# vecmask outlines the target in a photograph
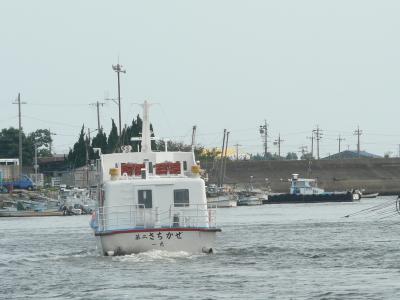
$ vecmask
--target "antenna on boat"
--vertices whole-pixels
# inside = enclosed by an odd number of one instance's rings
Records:
[[[194,151],[196,143],[195,138],[196,140],[196,133],[197,127],[195,124],[192,129],[192,136],[191,145],[192,151]]]
[[[149,107],[153,104],[150,104],[146,99],[142,105],[143,109],[143,118],[142,129],[141,148],[141,152],[148,153],[148,152],[152,152],[151,147],[151,133],[150,128],[149,111]]]

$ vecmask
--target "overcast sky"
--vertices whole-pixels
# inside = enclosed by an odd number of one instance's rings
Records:
[[[337,135],[344,136],[343,148],[356,149],[356,138],[353,133],[359,123],[363,132],[361,149],[381,155],[389,150],[396,156],[400,137],[399,121],[400,77],[400,1],[253,1],[187,1],[12,1],[0,2],[0,128],[18,126],[17,106],[12,104],[19,91],[27,103],[23,108],[23,126],[26,133],[39,128],[49,128],[56,133],[54,146],[57,153],[64,153],[75,142],[82,124],[91,129],[97,128],[96,110],[88,104],[117,94],[116,75],[111,66],[119,61],[128,72],[121,77],[123,123],[130,123],[133,116],[141,112],[139,106],[132,103],[147,100],[161,104],[152,108],[151,117],[157,136],[170,137],[189,142],[192,125],[198,125],[198,143],[211,147],[220,146],[224,127],[231,131],[230,142],[241,144],[242,151],[255,153],[263,150],[258,128],[265,118],[270,126],[270,147],[274,153],[277,148],[271,144],[280,132],[283,140],[282,152],[299,151],[299,146],[311,144],[306,138],[317,124],[325,131],[321,146],[321,155],[337,152]],[[118,119],[117,105],[109,101],[101,110],[101,123],[108,132],[112,118]]]

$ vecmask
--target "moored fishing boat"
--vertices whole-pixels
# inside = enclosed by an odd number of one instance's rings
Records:
[[[379,193],[374,193],[366,194],[362,193],[361,196],[361,198],[377,198],[379,195]]]
[[[151,135],[149,117],[149,105],[146,101],[143,105],[143,121],[141,143],[141,152],[131,152],[131,146],[123,146],[123,153],[106,154],[100,156],[99,167],[101,181],[99,185],[99,206],[92,218],[91,226],[94,230],[99,249],[103,255],[118,255],[136,253],[154,249],[159,250],[197,252],[211,253],[214,249],[214,244],[217,232],[221,231],[216,225],[216,209],[208,209],[207,204],[204,181],[200,176],[200,167],[196,164],[193,152],[153,152],[151,148]]]
[[[228,191],[221,187],[218,187],[214,184],[212,184],[206,187],[207,203],[209,208],[215,207],[220,208],[225,208],[236,207],[237,205],[238,199],[237,194],[231,191]]]
[[[254,189],[250,183],[250,185],[246,190],[240,191],[238,193],[238,206],[249,206],[262,205],[264,200],[265,202],[268,198],[268,194],[264,191],[258,189]]]
[[[222,195],[208,198],[207,201],[208,207],[213,208],[211,207],[224,208],[237,207],[238,199],[237,201],[237,196],[232,194],[233,195],[228,194],[230,195]]]
[[[355,190],[351,191],[339,192],[326,192],[322,189],[317,187],[317,183],[315,179],[311,179],[299,178],[297,174],[293,174],[290,180],[291,184],[290,189],[290,193],[278,194],[269,194],[268,199],[263,201],[263,204],[295,203],[306,203],[329,202],[349,202],[356,201],[360,200],[361,196],[359,191]]]

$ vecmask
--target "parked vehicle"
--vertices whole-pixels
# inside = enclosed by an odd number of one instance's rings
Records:
[[[22,175],[19,179],[3,179],[1,183],[0,184],[1,186],[9,191],[13,189],[21,189],[32,190],[36,189],[36,186],[34,182],[27,176],[26,175]]]

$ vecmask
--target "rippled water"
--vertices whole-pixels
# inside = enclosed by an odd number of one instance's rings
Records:
[[[26,218],[0,218],[0,299],[7,299],[187,299],[400,299],[400,217],[381,220],[376,216],[363,216],[351,218],[342,218],[347,214],[372,206],[389,198],[363,200],[359,203],[338,203],[283,205],[266,205],[258,207],[242,207],[218,210],[218,221],[223,230],[218,236],[215,255],[195,255],[183,252],[169,252],[155,251],[122,257],[101,257],[96,251],[94,238],[88,224],[89,216]]]

